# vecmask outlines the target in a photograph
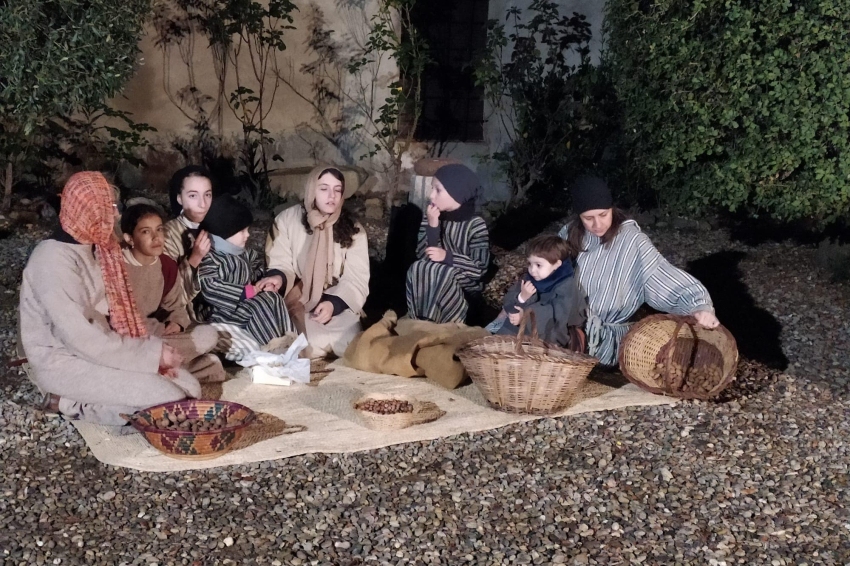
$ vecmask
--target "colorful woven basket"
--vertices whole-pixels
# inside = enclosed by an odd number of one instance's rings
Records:
[[[139,411],[128,418],[133,427],[140,431],[152,446],[171,457],[189,459],[211,459],[225,454],[240,437],[246,428],[255,419],[255,413],[249,408],[237,403],[218,400],[200,400],[191,399],[162,404]],[[213,421],[220,416],[225,416],[229,424],[220,429],[203,432],[161,429],[155,423],[167,416],[178,417],[182,415],[189,419],[202,419],[206,421]]]
[[[506,412],[545,415],[555,413],[568,407],[575,393],[585,381],[598,360],[585,354],[570,351],[539,339],[535,314],[530,310],[524,310],[519,326],[517,337],[495,335],[473,340],[456,352],[473,381],[491,405]],[[527,322],[531,323],[532,337],[528,338],[524,333]]]
[[[631,382],[652,393],[672,396],[684,399],[710,399],[716,396],[734,380],[738,361],[738,352],[735,339],[729,331],[722,325],[715,329],[707,329],[699,326],[694,318],[674,315],[659,314],[647,317],[636,323],[622,341],[619,354],[619,367],[624,376]]]

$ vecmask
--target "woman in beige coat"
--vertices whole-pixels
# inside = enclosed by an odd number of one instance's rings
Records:
[[[120,415],[157,404],[200,395],[200,384],[188,371],[179,368],[183,361],[179,353],[161,339],[149,335],[130,288],[114,228],[115,214],[112,189],[100,173],[83,172],[73,175],[63,190],[60,217],[61,229],[51,238],[40,243],[34,250],[23,273],[20,295],[20,325],[22,345],[31,368],[30,377],[45,395],[45,407],[74,418],[107,424],[126,424]]]
[[[360,316],[367,297],[370,272],[367,239],[364,228],[343,205],[345,195],[344,178],[340,171],[332,167],[319,166],[310,173],[305,189],[304,204],[284,210],[277,216],[266,244],[267,265],[269,270],[277,270],[284,274],[269,277],[257,283],[263,289],[283,292],[289,313],[299,332],[305,332],[309,343],[311,357],[342,356],[347,346],[360,329]]]

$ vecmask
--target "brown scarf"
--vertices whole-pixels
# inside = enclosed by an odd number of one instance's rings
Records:
[[[303,290],[301,301],[305,306],[306,311],[311,311],[317,306],[326,287],[332,284],[334,268],[334,249],[333,226],[338,219],[342,208],[342,202],[333,214],[327,215],[318,210],[315,206],[316,195],[319,183],[319,174],[324,170],[333,167],[319,166],[311,170],[305,187],[304,206],[307,212],[307,222],[313,232],[310,241],[308,250],[307,261],[302,278]]]
[[[65,185],[61,197],[60,223],[63,230],[81,244],[94,245],[98,262],[101,268],[108,304],[110,325],[118,333],[126,336],[137,337],[147,336],[147,331],[130,287],[120,248],[114,229],[113,190],[100,172],[81,172],[73,175]]]

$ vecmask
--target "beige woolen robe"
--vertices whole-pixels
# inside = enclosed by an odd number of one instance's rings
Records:
[[[370,270],[366,230],[358,223],[359,232],[353,236],[352,246],[345,248],[334,242],[333,284],[325,287],[324,293],[339,297],[348,305],[348,309],[335,316],[325,326],[315,322],[307,315],[305,322],[307,339],[312,350],[311,357],[320,357],[332,353],[339,357],[343,356],[348,345],[360,329],[360,318],[369,290]],[[282,211],[276,218],[266,245],[267,266],[269,270],[277,269],[284,273],[286,278],[286,288],[280,291],[286,296],[303,276],[306,267],[309,246],[312,235],[307,233],[302,220],[304,206],[297,205]]]
[[[188,392],[194,396],[200,395],[200,385],[194,377],[183,369],[178,372],[177,381],[158,374],[163,341],[156,337],[135,338],[119,334],[108,325],[108,306],[101,270],[91,246],[47,240],[36,246],[23,272],[19,311],[22,344],[31,369],[29,375],[40,390],[54,394],[85,408],[76,417],[106,424],[125,424],[119,413],[130,413],[143,408],[185,398]]]
[[[164,336],[166,322],[173,322],[185,329],[191,325],[185,302],[186,293],[182,287],[183,282],[179,275],[169,293],[163,297],[165,283],[160,257],[151,265],[142,265],[135,259],[130,250],[124,249],[123,253],[130,286],[133,290],[137,305],[145,320],[149,334],[162,338],[185,358],[183,367],[193,374],[201,383],[217,382],[224,381],[226,374],[220,361],[215,355],[210,353],[215,347],[219,339],[218,331],[211,326],[202,324],[180,333]],[[164,314],[163,323],[152,315],[160,313]]]

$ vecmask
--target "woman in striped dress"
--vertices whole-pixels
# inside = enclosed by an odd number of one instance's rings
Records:
[[[682,315],[693,315],[699,324],[707,328],[714,328],[719,325],[709,293],[699,281],[684,271],[671,265],[657,250],[635,221],[627,219],[621,210],[613,206],[613,200],[606,182],[598,177],[583,176],[577,179],[572,189],[573,209],[577,216],[561,230],[559,235],[570,242],[573,249],[578,250],[576,269],[580,288],[587,295],[588,305],[586,328],[589,354],[599,359],[602,365],[613,366],[617,364],[620,343],[630,328],[630,319],[644,303],[659,311]]]
[[[202,300],[209,308],[209,322],[232,324],[244,329],[262,346],[294,329],[281,296],[269,286],[269,278],[281,272],[266,270],[263,257],[255,250],[245,248],[249,235],[248,229],[253,220],[250,210],[230,196],[223,196],[214,200],[200,227],[210,234],[212,241],[212,249],[202,260],[198,272]]]
[[[429,203],[420,228],[417,252],[419,259],[412,264],[407,273],[406,292],[408,314],[411,318],[439,322],[465,322],[468,310],[468,304],[465,293],[477,293],[483,290],[483,278],[488,267],[490,256],[488,231],[485,222],[475,211],[477,197],[480,191],[480,182],[476,174],[462,164],[450,164],[442,167],[435,173]]]

